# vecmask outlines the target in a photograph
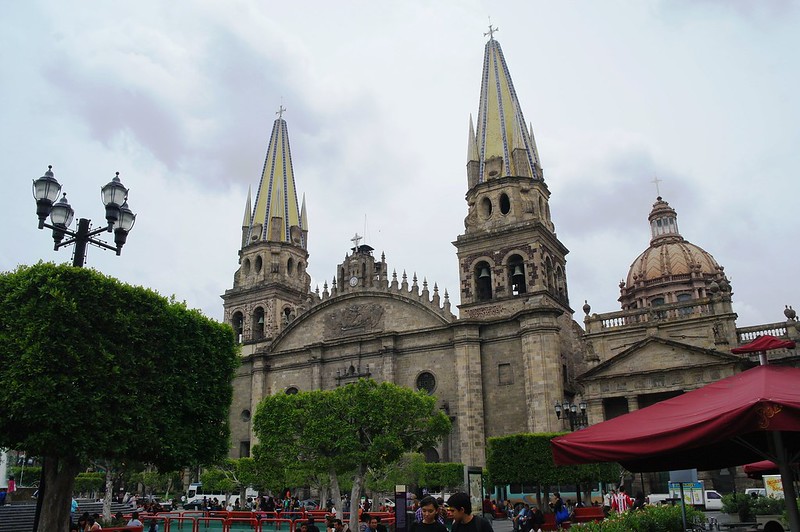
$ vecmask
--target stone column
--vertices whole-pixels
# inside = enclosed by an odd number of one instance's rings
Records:
[[[628,411],[629,413],[635,411],[639,409],[638,404],[638,397],[635,395],[631,396],[627,396],[626,398],[628,406]]]
[[[311,390],[322,390],[322,349],[319,347],[315,347],[310,350],[310,356],[309,361],[311,364]]]
[[[475,466],[485,466],[485,436],[482,373],[479,326],[470,324],[454,327],[454,340],[455,370],[457,386],[457,405],[456,418],[458,425],[459,440],[457,444],[460,452],[459,460],[466,465]]]
[[[587,416],[588,424],[591,425],[599,423],[605,420],[604,415],[604,411],[602,397],[597,399],[592,399],[587,401]]]
[[[382,338],[382,355],[381,359],[382,363],[382,373],[384,381],[397,384],[396,377],[395,360],[396,362],[395,340],[394,336],[389,338]]]
[[[559,328],[557,318],[561,311],[554,307],[540,310],[520,318],[521,340],[521,348],[527,409],[527,431],[536,433],[562,431],[564,426],[555,414],[554,405],[556,401],[563,402],[563,379],[560,352]]]

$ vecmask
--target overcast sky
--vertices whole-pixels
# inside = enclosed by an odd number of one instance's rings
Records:
[[[492,16],[526,118],[532,122],[551,197],[551,211],[559,239],[569,248],[567,271],[570,300],[580,322],[585,299],[596,313],[619,310],[619,282],[649,242],[648,214],[656,196],[654,175],[661,179],[660,193],[677,211],[682,236],[712,253],[731,279],[740,326],[782,321],[784,304],[798,305],[798,169],[800,165],[799,4],[782,0],[559,1],[367,1],[269,2],[265,0],[185,1],[4,1],[0,23],[0,211],[0,271],[41,261],[69,262],[73,248],[53,252],[50,230],[38,230],[30,183],[51,165],[78,216],[104,221],[99,189],[119,171],[138,219],[121,256],[91,247],[86,265],[133,284],[148,286],[221,320],[223,292],[232,286],[248,187],[257,187],[276,110],[284,104],[298,189],[306,194],[309,223],[309,270],[315,285],[333,277],[356,231],[379,253],[384,251],[390,267],[438,283],[458,303],[458,268],[453,240],[464,230],[468,123],[477,112],[487,17]]]

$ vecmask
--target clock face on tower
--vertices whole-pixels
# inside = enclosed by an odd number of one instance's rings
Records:
[[[349,281],[349,283],[351,287],[355,287],[358,283],[358,277],[356,276],[352,276]]]

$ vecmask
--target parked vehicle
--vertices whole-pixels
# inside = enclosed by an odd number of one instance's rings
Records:
[[[745,495],[753,497],[754,496],[758,497],[759,496],[766,496],[766,489],[764,488],[749,488],[745,489]]]
[[[722,495],[715,490],[705,490],[704,494],[705,496],[705,509],[711,511],[716,511],[722,509]]]
[[[671,498],[671,495],[668,493],[652,493],[647,498],[650,505],[657,505],[664,504],[667,500]]]

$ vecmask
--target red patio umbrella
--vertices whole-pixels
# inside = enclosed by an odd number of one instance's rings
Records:
[[[747,464],[742,467],[746,475],[751,478],[760,478],[765,474],[775,474],[780,472],[777,464],[770,460],[763,460],[761,461]]]
[[[791,349],[795,347],[795,342],[788,340],[783,340],[771,335],[761,335],[751,342],[730,350],[735,354],[742,354],[759,353],[760,357],[760,365],[767,365],[766,355],[766,351],[777,349]]]
[[[786,465],[786,471],[790,476],[789,464],[797,460],[795,456],[800,452],[800,369],[766,365],[757,367],[651,406],[554,439],[551,443],[555,463],[560,465],[597,462],[618,462],[631,471],[660,471],[696,468],[702,470],[715,469],[752,462],[766,458]],[[795,507],[789,518],[794,517],[793,530],[800,530],[800,518]],[[790,478],[784,480],[784,487],[793,490]],[[794,495],[787,490],[786,501],[795,501]]]

